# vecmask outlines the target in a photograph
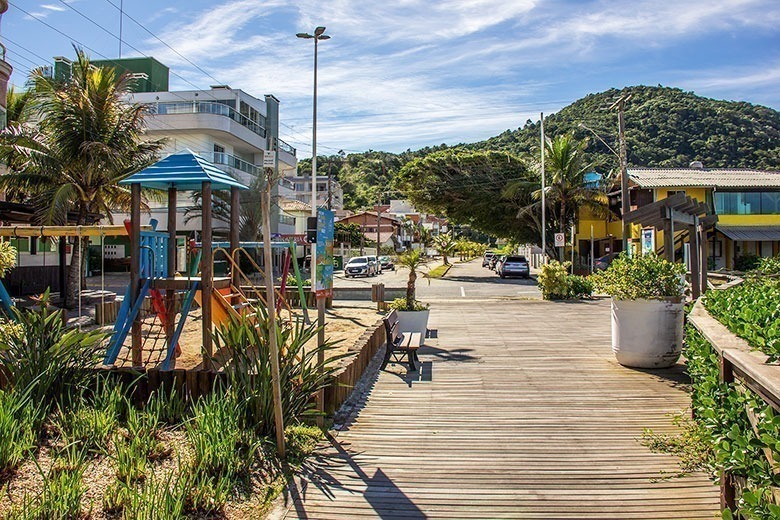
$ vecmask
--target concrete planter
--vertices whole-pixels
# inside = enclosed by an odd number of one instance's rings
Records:
[[[423,311],[397,311],[399,322],[399,328],[401,332],[419,332],[424,340],[427,330],[427,325],[429,317],[429,310],[425,310]]]
[[[683,337],[683,304],[679,299],[661,300],[637,300],[633,301],[613,299],[611,307],[612,325],[612,348],[618,362],[625,366],[639,368],[665,368],[674,365],[680,357]]]

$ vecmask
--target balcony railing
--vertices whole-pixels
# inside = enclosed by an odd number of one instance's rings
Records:
[[[151,113],[159,115],[184,114],[191,113],[204,113],[220,115],[228,117],[262,137],[266,136],[266,129],[227,105],[221,103],[197,101],[188,102],[160,102],[149,104]]]
[[[296,156],[296,149],[284,141],[280,139],[277,140],[278,144],[278,148],[283,151],[284,151],[294,156]]]
[[[217,165],[225,165],[247,173],[254,176],[259,176],[261,172],[261,168],[230,154],[219,152],[198,152],[198,155]]]

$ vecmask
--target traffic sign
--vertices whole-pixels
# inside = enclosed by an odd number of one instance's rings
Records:
[[[263,157],[263,168],[275,168],[275,160],[276,152],[271,150],[265,150]]]
[[[555,247],[564,247],[565,245],[565,234],[563,233],[555,233],[554,237]]]

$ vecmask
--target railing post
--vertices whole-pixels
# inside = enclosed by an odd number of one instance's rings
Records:
[[[729,509],[732,511],[736,511],[736,491],[733,477],[724,469],[719,476],[720,496],[720,504],[721,510]],[[721,354],[720,359],[720,379],[721,383],[731,384],[734,383],[733,364]]]

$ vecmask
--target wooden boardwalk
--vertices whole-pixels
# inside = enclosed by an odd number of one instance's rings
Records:
[[[536,301],[460,301],[434,305],[429,327],[438,329],[438,339],[428,340],[419,355],[424,364],[421,377],[409,378],[399,365],[380,374],[366,404],[303,472],[303,479],[292,488],[287,518],[330,519],[395,518],[538,518],[681,519],[718,517],[718,490],[703,474],[658,482],[661,472],[674,473],[679,469],[673,457],[652,453],[637,441],[645,427],[660,432],[673,431],[670,415],[686,407],[689,398],[681,387],[682,369],[648,372],[623,368],[615,362],[610,349],[609,302],[555,303]]]

